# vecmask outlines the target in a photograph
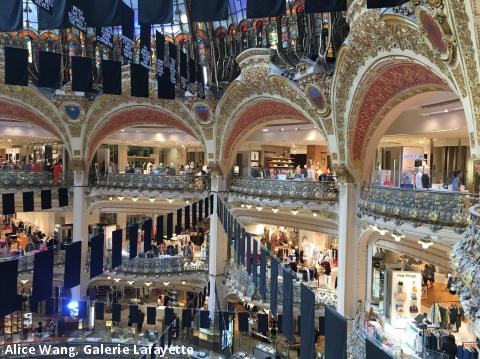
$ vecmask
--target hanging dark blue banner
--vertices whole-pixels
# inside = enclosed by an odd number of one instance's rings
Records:
[[[28,86],[28,50],[8,46],[4,48],[5,54],[5,84],[10,85],[24,86]]]
[[[79,241],[70,244],[66,246],[65,260],[64,281],[64,288],[67,290],[80,285],[81,267],[81,257],[82,243]]]
[[[197,218],[197,202],[194,202],[192,205],[192,225],[195,226],[198,224]]]
[[[183,214],[182,208],[178,209],[177,210],[177,218],[176,223],[175,232],[177,235],[181,234],[183,229],[182,224],[182,212]]]
[[[335,308],[326,305],[325,310],[325,359],[347,359],[347,321],[341,314],[337,312]]]
[[[168,42],[169,56],[169,66],[170,78],[170,82],[172,86],[176,86],[177,80],[177,49],[176,45],[170,42]]]
[[[140,25],[149,24],[147,25],[160,24],[169,24],[173,23],[173,0],[138,0],[138,20]]]
[[[99,43],[104,45],[110,49],[114,49],[113,37],[114,39],[114,28],[110,26],[106,27],[97,27],[96,30],[96,41]]]
[[[203,217],[203,199],[202,199],[198,201],[198,220],[199,222],[202,221]]]
[[[250,276],[251,272],[251,261],[252,257],[251,250],[251,237],[250,233],[247,233],[246,236],[246,266],[247,272]]]
[[[310,359],[316,357],[315,348],[315,296],[312,290],[303,284],[301,284],[301,305],[300,309],[301,311],[300,330],[301,336],[300,359]]]
[[[305,13],[319,13],[330,12],[347,11],[347,0],[325,0],[321,1],[317,0],[305,0]]]
[[[112,232],[112,269],[116,268],[122,264],[122,248],[123,234],[123,230],[119,229]]]
[[[129,324],[138,323],[139,321],[138,305],[134,305],[132,304],[130,305],[129,306],[129,311],[128,322]]]
[[[42,210],[46,209],[50,209],[52,208],[51,195],[51,190],[42,190],[41,193],[41,208]]]
[[[135,45],[134,40],[134,11],[127,5],[122,2],[122,38],[121,36],[122,42],[122,56],[129,62],[133,62],[133,57]]]
[[[289,343],[293,343],[294,338],[293,327],[294,329],[293,316],[293,278],[291,273],[289,269],[283,268],[283,303],[282,301],[283,310],[282,321],[283,319],[282,327],[282,331],[284,335],[287,339]]]
[[[157,307],[147,307],[147,324],[150,325],[156,325],[156,321]]]
[[[104,320],[104,318],[105,306],[103,302],[95,302],[95,319],[98,320]]]
[[[226,330],[230,329],[229,328],[230,315],[228,311],[219,311],[218,314],[218,328],[220,332]]]
[[[173,213],[168,213],[167,216],[167,239],[171,239],[173,236]]]
[[[204,199],[204,206],[205,212],[204,214],[205,218],[208,218],[210,214],[209,207],[209,199],[208,197]]]
[[[388,8],[397,7],[402,5],[406,3],[408,0],[367,0],[367,7],[368,9],[375,8]]]
[[[91,238],[91,244],[90,267],[90,279],[102,274],[103,274],[103,270],[104,248],[104,233],[102,232],[97,235]]]
[[[18,267],[18,258],[13,260],[8,260],[0,262],[0,272],[2,276],[2,288],[0,291],[0,316],[4,317],[3,316],[11,313],[19,309],[20,302],[17,293]]]
[[[62,56],[61,54],[48,51],[39,51],[39,75],[37,84],[39,87],[43,87],[55,89],[61,86],[62,73],[61,72],[62,60]]]
[[[175,86],[171,84],[170,77],[170,70],[168,66],[170,60],[169,56],[166,62],[165,49],[165,38],[161,33],[157,31],[156,34],[156,47],[157,69],[158,98],[167,99],[175,99]]]
[[[244,228],[242,226],[241,230],[240,245],[240,264],[244,266],[245,266],[245,252],[246,232]]]
[[[205,329],[209,329],[210,325],[210,312],[207,310],[200,310],[200,328]]]
[[[238,321],[239,331],[243,333],[249,333],[249,317],[250,317],[249,313],[245,311],[246,312],[238,312]]]
[[[117,322],[121,322],[121,304],[117,303],[113,303],[112,306],[112,321]]]
[[[180,50],[180,87],[181,89],[186,91],[187,90],[188,80],[188,75],[187,71],[188,65],[188,58],[186,53],[182,50]]]
[[[122,62],[116,61],[106,60],[102,59],[101,63],[102,79],[103,85],[102,89],[104,94],[117,95],[122,95],[122,83],[121,79],[122,73]]]
[[[131,96],[136,97],[149,98],[149,69],[139,64],[134,63],[130,63],[131,79]]]
[[[151,64],[151,25],[141,25],[140,32],[140,53],[139,64],[148,69],[150,68]]]
[[[23,26],[23,2],[20,0],[0,0],[0,32],[15,32],[21,30]]]
[[[191,5],[191,15],[192,21],[197,22],[224,21],[228,19],[228,0],[192,0]]]
[[[277,315],[278,297],[278,263],[277,259],[272,257],[270,266],[271,270],[270,293],[270,307],[271,315],[274,317],[278,316]]]
[[[144,252],[147,252],[151,250],[152,248],[151,244],[152,240],[152,227],[153,227],[152,223],[152,219],[149,219],[145,221],[143,225],[144,237]]]
[[[175,316],[174,309],[170,307],[166,307],[165,309],[164,318],[164,328],[170,326],[173,322],[175,320]]]
[[[41,252],[36,253],[34,257],[34,266],[32,286],[32,302],[37,303],[48,298],[52,297],[53,281],[53,273],[54,253],[52,249],[48,249],[48,250]]]
[[[157,245],[159,245],[163,243],[164,231],[164,217],[165,216],[161,215],[157,217],[156,234],[156,241]]]
[[[123,9],[124,4],[122,0],[103,0],[99,1],[84,1],[82,4],[86,21],[88,27],[95,28],[99,27],[122,26],[123,22]]]
[[[257,313],[257,322],[258,332],[263,333],[261,334],[267,335],[268,333],[268,314]]]
[[[34,192],[24,192],[22,193],[23,201],[23,212],[29,212],[34,211]]]
[[[186,308],[182,310],[182,328],[191,328],[192,320],[192,309],[188,308]]]
[[[13,193],[6,193],[2,194],[2,211],[3,215],[8,215],[15,214],[15,194]]]
[[[32,2],[38,6],[40,11],[40,9],[48,12],[52,12],[56,0],[32,0]]]
[[[203,66],[202,66],[199,64],[197,64],[197,97],[203,99],[205,98],[205,87],[204,70]]]
[[[187,230],[191,228],[190,223],[190,206],[186,206],[184,209],[185,228]]]
[[[71,56],[72,68],[72,91],[81,92],[92,92],[93,80],[93,62],[91,58],[88,58],[76,56]]]
[[[129,240],[129,259],[131,259],[137,257],[137,251],[138,231],[138,224],[133,224],[128,227]]]
[[[247,18],[252,19],[268,17],[284,16],[286,9],[286,0],[261,0],[263,1],[255,0],[247,0]]]
[[[257,290],[258,284],[258,242],[255,238],[253,241],[252,264],[252,272],[253,276],[252,277],[254,284]]]
[[[263,301],[266,301],[267,296],[266,293],[266,264],[267,266],[266,259],[266,251],[264,247],[262,245],[261,249],[260,266],[260,276],[259,291],[261,298],[262,296]]]

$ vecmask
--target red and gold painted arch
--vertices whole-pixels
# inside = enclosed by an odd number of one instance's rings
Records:
[[[184,131],[201,142],[204,143],[195,132],[179,119],[165,112],[155,108],[143,107],[134,106],[114,112],[107,117],[102,125],[96,129],[88,143],[88,160],[91,161],[96,150],[105,139],[110,135],[115,132],[128,127],[143,125],[150,125],[155,124],[173,127]]]
[[[419,88],[432,89],[432,87],[440,89],[449,89],[445,81],[424,65],[413,63],[396,63],[385,67],[379,72],[366,84],[362,82],[358,85],[365,88],[359,100],[359,105],[352,112],[354,120],[350,127],[350,151],[353,161],[360,161],[362,157],[367,144],[368,138],[372,130],[375,126],[381,120],[392,103],[399,97],[405,98],[408,93]]]

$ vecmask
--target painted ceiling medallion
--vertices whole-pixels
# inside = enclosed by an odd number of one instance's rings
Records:
[[[194,111],[199,119],[201,124],[208,124],[210,121],[210,115],[208,106],[204,105],[206,104],[196,104],[194,107]]]
[[[79,105],[71,103],[72,104],[68,104],[64,105],[64,109],[70,121],[77,121],[81,113],[81,109]]]
[[[325,112],[327,108],[327,102],[324,95],[321,92],[318,88],[314,86],[310,86],[307,90],[307,95],[310,100],[315,107],[323,112]]]
[[[450,38],[445,32],[442,26],[435,18],[435,16],[426,9],[422,7],[418,7],[416,10],[416,17],[418,25],[422,28],[426,35],[431,45],[439,54],[441,59],[445,61],[453,61],[453,56],[452,45]]]

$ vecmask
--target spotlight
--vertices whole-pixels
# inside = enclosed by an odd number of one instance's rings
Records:
[[[405,238],[405,235],[400,233],[396,231],[391,234],[391,235],[394,239],[396,242],[400,242],[401,240],[401,239]]]
[[[119,199],[117,200],[123,201],[125,197],[120,196],[116,197]]]
[[[279,209],[277,208],[272,208],[272,212],[276,214],[277,212],[278,214]]]
[[[318,211],[315,210],[314,212],[312,209],[312,216],[314,217],[318,217],[319,214]]]
[[[427,238],[421,239],[417,243],[421,245],[423,249],[427,249],[431,246],[433,245],[433,241],[428,238],[430,237],[425,237]]]
[[[149,198],[149,201],[153,203],[155,200],[155,198]]]
[[[132,201],[137,202],[138,200],[138,198],[134,197],[132,197]]]
[[[245,205],[247,209],[251,209],[252,207],[252,205],[251,204],[247,204]]]
[[[297,215],[299,211],[295,209],[293,209],[292,208],[291,213],[296,216]]]
[[[173,203],[174,199],[172,198],[167,198],[167,200],[169,203]]]
[[[262,206],[258,206],[255,208],[259,211],[262,211],[263,209],[263,207]]]

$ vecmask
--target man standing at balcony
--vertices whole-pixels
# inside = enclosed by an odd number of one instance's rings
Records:
[[[454,172],[454,177],[452,181],[452,192],[458,192],[460,191],[461,181],[463,177],[463,171],[459,170],[458,170]]]

